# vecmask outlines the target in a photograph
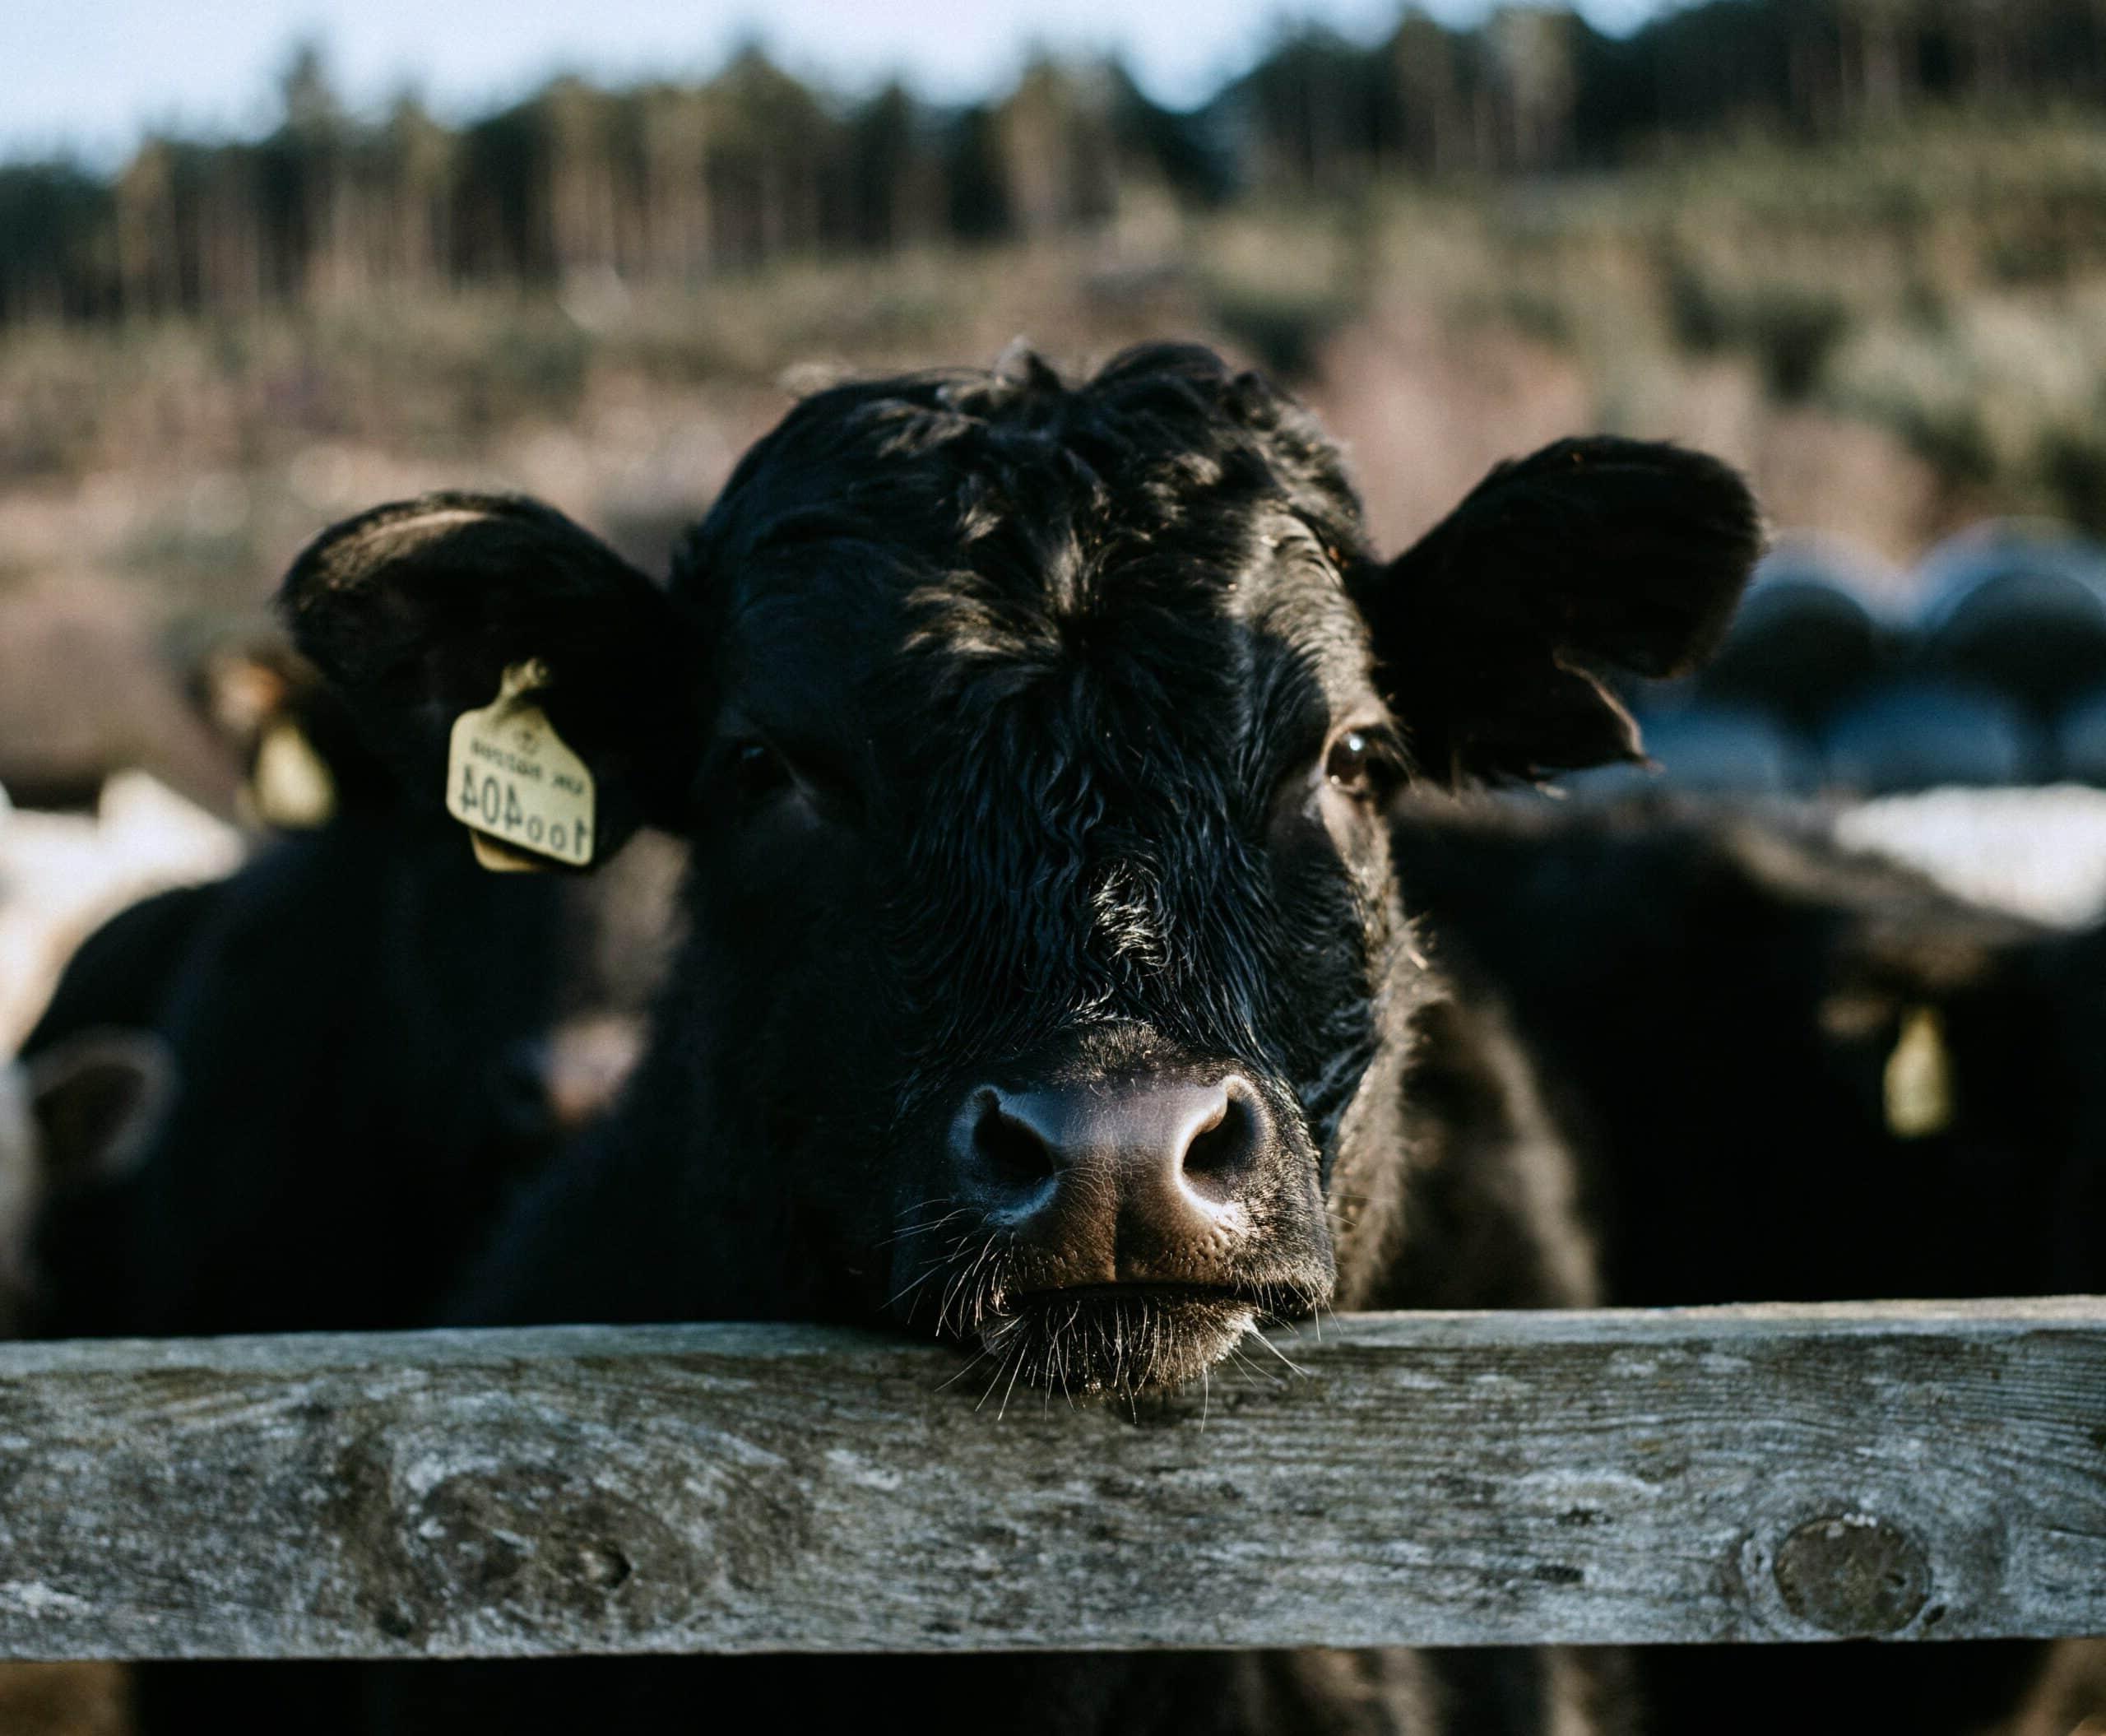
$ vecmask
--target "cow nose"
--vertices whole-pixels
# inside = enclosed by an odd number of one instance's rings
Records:
[[[962,1192],[1021,1238],[1054,1254],[1075,1284],[1162,1277],[1165,1262],[1182,1266],[1193,1255],[1249,1228],[1243,1195],[1274,1137],[1264,1098],[1246,1078],[1231,1074],[1213,1079],[1092,1081],[1016,1090],[985,1085],[972,1093],[953,1126],[953,1155]]]

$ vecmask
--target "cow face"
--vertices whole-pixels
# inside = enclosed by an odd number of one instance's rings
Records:
[[[1677,671],[1716,639],[1757,548],[1752,503],[1732,473],[1700,456],[1621,441],[1570,442],[1496,473],[1415,550],[1385,565],[1368,548],[1336,454],[1301,411],[1202,350],[1152,348],[1070,389],[1041,364],[847,386],[805,401],[747,456],[661,590],[548,508],[516,500],[444,495],[370,513],[330,531],[295,565],[285,597],[300,646],[333,676],[415,787],[441,794],[446,728],[524,659],[541,660],[548,718],[594,770],[601,852],[641,822],[673,827],[693,841],[689,945],[664,1003],[634,1111],[735,1197],[771,1200],[809,1281],[771,1307],[935,1325],[1026,1380],[1127,1391],[1189,1379],[1227,1353],[1258,1318],[1308,1313],[1337,1280],[1334,1208],[1365,1167],[1397,1157],[1399,1076],[1416,1006],[1436,991],[1411,947],[1390,870],[1382,803],[1406,780],[1522,777],[1637,753],[1631,722],[1596,677],[1606,667]]]

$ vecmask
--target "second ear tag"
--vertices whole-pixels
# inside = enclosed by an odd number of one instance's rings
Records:
[[[1917,1006],[1909,1009],[1901,1023],[1900,1034],[1884,1069],[1883,1089],[1888,1130],[1900,1140],[1915,1140],[1944,1132],[1951,1125],[1955,1112],[1952,1061],[1938,1012],[1934,1007]]]
[[[325,824],[333,815],[336,805],[335,781],[328,768],[298,725],[282,718],[268,727],[259,741],[249,782],[249,796],[257,815],[266,824],[288,829],[312,829]]]
[[[459,715],[452,728],[446,799],[448,812],[472,831],[479,859],[487,869],[508,870],[538,866],[537,858],[578,868],[590,865],[594,843],[595,783],[590,770],[555,731],[538,702],[550,678],[545,665],[537,657],[506,668],[498,697],[490,705]]]

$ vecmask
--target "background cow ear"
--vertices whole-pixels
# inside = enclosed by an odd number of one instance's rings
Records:
[[[177,1084],[174,1056],[165,1041],[150,1032],[96,1028],[67,1038],[23,1062],[32,1116],[39,1136],[39,1186],[48,1188],[86,1187],[120,1181],[143,1160],[173,1099]]]
[[[462,713],[493,703],[508,667],[539,658],[549,673],[539,703],[560,737],[590,768],[596,785],[598,860],[604,860],[641,823],[678,823],[701,739],[697,710],[700,661],[693,629],[664,589],[559,512],[527,498],[444,492],[378,508],[332,527],[294,561],[278,599],[296,644],[335,687],[375,750],[394,768],[415,806],[439,812],[444,804],[451,726]]]
[[[1759,510],[1742,478],[1719,460],[1670,445],[1598,436],[1565,441],[1496,468],[1414,547],[1353,587],[1371,628],[1383,685],[1426,772],[1450,779],[1533,780],[1566,769],[1642,758],[1637,725],[1603,679],[1618,671],[1656,678],[1682,674],[1706,658],[1721,638],[1763,543]]]

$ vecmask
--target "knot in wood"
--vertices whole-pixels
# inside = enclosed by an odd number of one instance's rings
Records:
[[[620,1548],[610,1543],[590,1540],[578,1543],[574,1554],[566,1565],[568,1576],[595,1587],[612,1590],[626,1582],[633,1571],[632,1563]]]
[[[1852,1512],[1819,1518],[1801,1525],[1790,1532],[1777,1551],[1774,1576],[1784,1603],[1797,1618],[1838,1636],[1867,1637],[1897,1633],[1915,1618],[1929,1597],[1932,1577],[1927,1555],[1914,1539],[1897,1526],[1870,1515]]]

